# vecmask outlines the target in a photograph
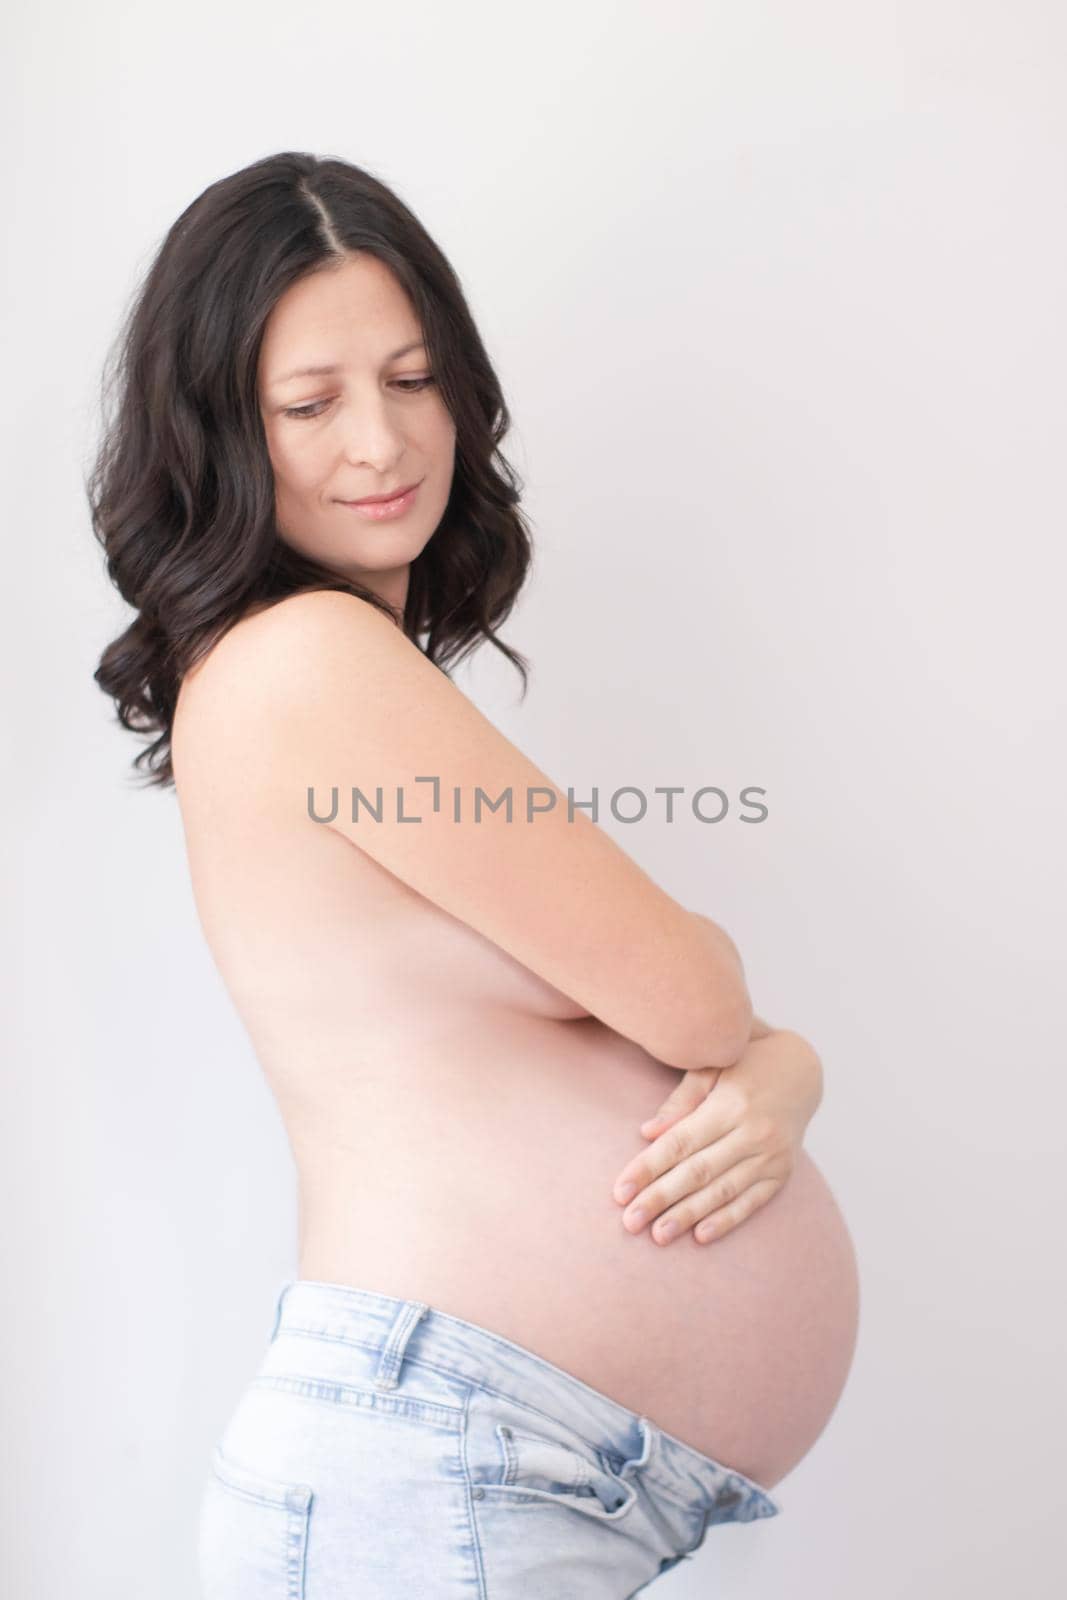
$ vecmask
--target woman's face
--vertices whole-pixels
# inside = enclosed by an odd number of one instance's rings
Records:
[[[274,476],[278,532],[287,544],[337,572],[360,581],[402,612],[411,562],[427,544],[444,514],[454,474],[455,426],[431,375],[421,329],[405,291],[387,267],[372,254],[351,254],[341,266],[317,271],[296,282],[284,293],[268,317],[259,362],[259,402]],[[393,520],[372,521],[344,502],[398,490],[416,482],[420,486],[409,508]],[[293,376],[293,370],[329,366],[329,372]]]

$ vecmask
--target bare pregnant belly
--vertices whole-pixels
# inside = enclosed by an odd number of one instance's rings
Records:
[[[828,1421],[845,1383],[858,1331],[858,1279],[852,1243],[841,1212],[814,1162],[803,1151],[790,1179],[770,1202],[721,1239],[700,1247],[689,1234],[664,1246],[626,1232],[611,1191],[618,1170],[645,1144],[637,1130],[679,1075],[596,1021],[510,1020],[490,1049],[482,1015],[477,1055],[414,1049],[378,1068],[355,1067],[339,1100],[335,1062],[329,1107],[306,1094],[286,1114],[300,1185],[300,1276],[419,1300],[513,1339],[704,1453],[771,1488],[806,1454]]]

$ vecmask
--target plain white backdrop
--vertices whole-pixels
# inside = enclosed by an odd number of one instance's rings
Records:
[[[5,13],[3,332],[5,814],[7,1002],[3,1117],[3,1589],[15,1600],[192,1600],[195,1514],[211,1444],[260,1355],[277,1285],[295,1266],[295,1179],[281,1123],[195,922],[174,792],[142,792],[130,775],[139,740],[120,729],[90,674],[125,617],[90,531],[82,483],[97,438],[99,373],[128,299],[172,220],[210,182],[270,152],[298,148],[366,165],[413,207],[457,269],[515,417],[504,448],[524,478],[537,548],[534,575],[504,634],[535,666],[525,705],[509,664],[486,647],[456,680],[562,786],[765,786],[766,824],[600,820],[673,895],[722,922],[740,945],[758,1013],[809,1036],[823,1056],[827,1091],[807,1142],[846,1214],[861,1262],[862,1322],[852,1377],[809,1458],[776,1488],[781,1518],[719,1530],[654,1593],[752,1600],[1049,1599],[1064,1592],[1064,1041],[1064,713],[1067,19],[1057,0],[764,3],[321,4],[61,5],[20,0]]]

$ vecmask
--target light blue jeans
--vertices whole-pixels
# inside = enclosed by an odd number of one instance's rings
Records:
[[[203,1600],[576,1600],[627,1600],[700,1547],[710,1525],[777,1515],[782,1508],[754,1481],[693,1449],[570,1374],[499,1334],[428,1306],[346,1286],[296,1279],[281,1286],[266,1351],[215,1446],[200,1507],[199,1554]]]

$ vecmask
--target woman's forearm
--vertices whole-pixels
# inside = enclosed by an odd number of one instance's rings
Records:
[[[735,955],[739,969],[743,976],[743,962],[736,945],[720,924],[700,913],[692,912],[691,914],[715,929],[716,933],[726,940]],[[754,1040],[765,1038],[778,1031],[753,1014],[746,1046]],[[738,1051],[737,1060],[744,1054],[744,1048]]]

